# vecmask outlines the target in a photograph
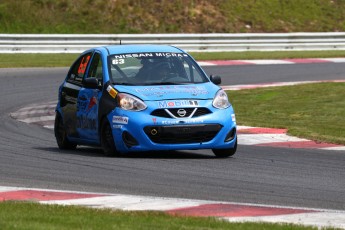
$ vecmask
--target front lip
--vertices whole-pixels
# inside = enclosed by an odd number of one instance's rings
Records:
[[[152,126],[148,126],[144,127],[144,131],[150,140],[156,144],[185,144],[202,143],[211,141],[217,134],[222,128],[222,125],[218,124],[194,124],[192,125],[173,125],[165,126],[167,125]]]
[[[232,121],[231,116],[234,113],[232,108],[221,110],[213,108],[213,113],[195,118],[166,118],[149,115],[152,110],[147,111],[137,112],[124,111],[118,108],[113,111],[112,115],[128,117],[128,124],[113,124],[113,134],[116,141],[121,152],[135,151],[168,150],[206,149],[219,148],[232,148],[234,144],[233,140],[226,144],[224,141],[226,136],[232,128],[236,128],[236,123]],[[213,138],[203,141],[203,139],[190,143],[166,143],[159,143],[148,136],[151,135],[158,135],[150,132],[156,128],[157,133],[161,132],[161,129],[175,127],[176,129],[172,132],[183,132],[188,137],[195,133],[191,128],[195,128],[200,131],[200,127],[209,125],[220,125],[221,127],[219,131]],[[138,145],[128,148],[125,144],[121,143],[123,132],[128,132],[138,141]],[[149,127],[149,131],[145,132],[145,127]],[[211,102],[203,102],[206,104]],[[165,137],[169,137],[167,134]]]

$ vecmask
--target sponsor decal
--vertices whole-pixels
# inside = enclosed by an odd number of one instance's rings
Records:
[[[77,104],[77,112],[80,112],[81,114],[87,112],[85,113],[89,113],[91,109],[95,107],[94,106],[98,104],[97,94],[96,96],[96,94],[84,93],[78,97]]]
[[[235,122],[236,122],[236,119],[235,114],[231,114],[232,121]]]
[[[93,106],[97,105],[98,102],[97,101],[96,97],[92,97],[90,100],[89,104],[88,105],[87,111],[90,111],[93,107]]]
[[[123,125],[113,125],[113,128],[116,129],[122,129],[123,127]]]
[[[93,130],[91,131],[97,130],[98,125],[97,122],[97,107],[98,101],[97,96],[91,92],[83,92],[83,94],[79,95],[77,102],[77,116],[76,127],[79,129]]]
[[[111,97],[115,98],[118,92],[111,86],[109,85],[106,90],[107,90],[107,91],[110,95]]]
[[[183,53],[171,53],[157,52],[155,53],[136,53],[128,54],[114,55],[113,58],[116,59],[133,58],[139,58],[160,57],[188,57],[188,55]],[[114,65],[114,62],[113,63]]]
[[[116,124],[128,124],[128,122],[129,118],[127,117],[117,116],[113,116],[112,122]]]
[[[191,93],[193,96],[200,95],[205,95],[209,93],[205,87],[199,86],[184,86],[180,85],[182,86],[167,86],[147,87],[141,87],[136,89],[135,88],[136,92],[141,93],[146,96],[155,96],[159,95],[160,96],[168,94]],[[158,94],[156,93],[159,92]]]
[[[85,101],[78,100],[77,103],[77,111],[85,111],[88,105],[88,103],[89,102]]]
[[[77,128],[85,129],[89,129],[94,130],[97,128],[96,119],[94,119],[90,118],[85,115],[82,115],[77,117]]]
[[[187,54],[175,53],[156,53],[154,54],[158,57],[160,56],[167,57],[188,57],[188,56]]]
[[[204,123],[204,120],[190,119],[186,120],[165,120],[161,121],[161,124],[164,125],[169,125],[184,124],[193,124]]]
[[[179,107],[191,107],[198,106],[198,101],[192,100],[178,100],[174,101],[159,101],[158,103],[158,107],[161,108]]]
[[[157,118],[152,118],[153,123],[156,124],[157,122]]]

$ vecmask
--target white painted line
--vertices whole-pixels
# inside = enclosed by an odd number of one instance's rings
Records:
[[[46,121],[54,121],[55,119],[55,115],[51,116],[47,116],[33,117],[24,119],[20,119],[18,120],[26,123],[32,123]]]
[[[307,141],[309,140],[286,135],[287,134],[238,134],[238,144],[243,145],[250,145],[265,144],[269,143],[286,142],[298,142]]]
[[[237,125],[239,126],[235,127],[238,129],[236,130],[243,130],[247,129],[260,128],[260,127],[245,126],[243,126]]]
[[[30,110],[42,109],[53,108],[55,109],[56,105],[56,103],[52,104],[54,103],[50,102],[48,104],[44,104],[30,105],[30,106],[19,109],[18,112],[22,112]]]
[[[345,62],[345,58],[323,58],[319,60],[324,60],[329,61],[335,63],[344,63]]]
[[[0,192],[7,192],[11,191],[22,190],[23,188],[16,187],[12,187],[0,186]]]
[[[44,114],[44,113],[46,114],[50,112],[54,112],[54,109],[50,108],[45,108],[47,109],[33,109],[25,111],[20,111],[12,113],[11,112],[11,116],[19,117],[22,116],[37,114]]]
[[[328,212],[306,213],[286,215],[269,216],[251,217],[231,217],[221,218],[228,221],[233,222],[258,222],[281,223],[289,223],[293,224],[302,225],[316,226],[320,228],[326,227],[343,228],[345,229],[345,212],[339,212],[335,211],[335,212],[330,211]]]
[[[251,64],[262,65],[280,64],[294,64],[293,62],[284,60],[245,60],[245,62],[247,62]]]
[[[331,147],[321,148],[324,150],[328,150],[341,151],[345,151],[345,146],[341,146],[337,147]]]
[[[216,64],[208,62],[200,61],[196,62],[201,66],[216,66]]]
[[[81,205],[90,207],[107,208],[126,210],[149,210],[162,211],[180,208],[196,206],[204,204],[215,203],[211,201],[189,200],[172,198],[137,196],[114,194],[115,195],[100,197],[88,198],[76,199],[72,200],[50,201],[39,202],[42,203],[49,204],[72,205]]]

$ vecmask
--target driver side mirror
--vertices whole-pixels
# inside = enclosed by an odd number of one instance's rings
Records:
[[[98,79],[94,78],[85,78],[82,83],[84,84],[82,85],[86,88],[94,89],[98,88]]]
[[[220,85],[221,83],[221,77],[216,75],[210,75],[210,78],[211,82],[212,82],[217,85]]]

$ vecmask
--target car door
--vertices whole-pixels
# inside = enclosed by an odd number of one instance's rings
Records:
[[[62,85],[60,97],[60,104],[65,127],[68,137],[79,137],[79,133],[77,130],[77,115],[78,99],[79,93],[82,87],[82,80],[84,76],[90,59],[92,54],[92,52],[83,55],[79,58],[76,61],[71,67],[66,79],[65,83]]]
[[[77,129],[80,138],[90,143],[99,144],[99,137],[98,133],[99,129],[98,118],[99,104],[101,97],[102,93],[103,75],[103,68],[102,64],[101,53],[95,52],[93,56],[86,74],[84,75],[82,87],[80,88],[78,96],[77,109]]]

